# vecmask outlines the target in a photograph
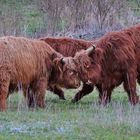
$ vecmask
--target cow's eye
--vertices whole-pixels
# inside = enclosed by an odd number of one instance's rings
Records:
[[[69,71],[69,75],[73,75],[75,73],[73,71]]]

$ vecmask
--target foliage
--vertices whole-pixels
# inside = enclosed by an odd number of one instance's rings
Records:
[[[49,35],[57,36],[55,35],[71,36],[78,35],[77,37],[81,36],[84,37],[86,36],[84,34],[91,34],[91,38],[87,35],[88,39],[98,37],[102,35],[106,32],[119,29],[125,26],[134,24],[140,21],[139,15],[140,11],[139,6],[139,0],[103,0],[105,1],[99,0],[71,0],[73,1],[65,0],[39,0],[41,1],[35,0],[0,0],[0,36],[11,35],[20,36],[37,37]]]

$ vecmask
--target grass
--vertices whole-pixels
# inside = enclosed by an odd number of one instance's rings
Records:
[[[97,92],[91,94],[83,98],[79,103],[75,104],[71,103],[71,99],[76,91],[72,90],[67,90],[65,93],[67,100],[65,101],[59,100],[57,96],[49,92],[46,96],[46,101],[47,107],[43,110],[41,109],[33,111],[29,110],[23,106],[23,99],[22,95],[16,94],[11,95],[7,102],[8,104],[8,108],[7,112],[0,113],[0,139],[5,140],[47,140],[92,140],[125,140],[123,139],[132,140],[139,140],[140,136],[140,105],[135,106],[131,106],[127,101],[127,97],[121,87],[114,91],[112,99],[112,103],[111,103],[105,107],[99,106],[97,102],[98,96]]]

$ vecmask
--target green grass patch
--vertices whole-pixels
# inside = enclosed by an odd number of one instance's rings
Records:
[[[123,91],[122,87],[118,87],[113,93],[112,102],[105,107],[98,105],[98,95],[97,91],[95,91],[82,99],[82,100],[75,104],[71,102],[72,97],[74,96],[75,90],[65,90],[66,101],[59,100],[57,96],[49,92],[46,95],[46,105],[47,105],[45,109],[30,110],[26,108],[22,105],[24,102],[23,97],[20,93],[11,95],[7,101],[8,105],[8,109],[7,112],[0,112],[0,139],[5,140],[33,140],[46,140],[44,139],[51,140],[71,140],[75,139],[86,140],[102,140],[100,139],[109,140],[122,140],[126,139],[131,140],[139,140],[140,136],[140,105],[132,106],[128,103],[127,98],[127,94]]]

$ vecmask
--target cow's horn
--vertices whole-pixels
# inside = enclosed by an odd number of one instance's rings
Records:
[[[65,62],[64,58],[61,58],[61,63],[64,64],[65,64]]]
[[[89,47],[86,51],[87,54],[89,55],[95,50],[96,46],[94,45],[93,45]]]

